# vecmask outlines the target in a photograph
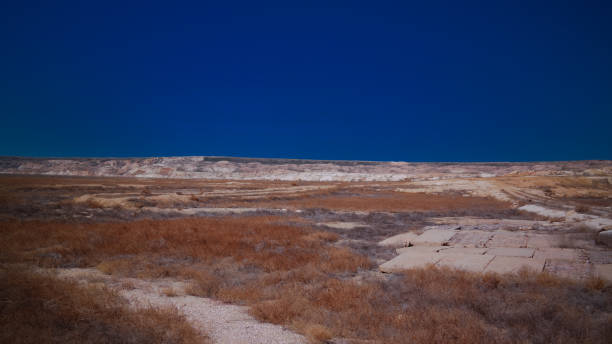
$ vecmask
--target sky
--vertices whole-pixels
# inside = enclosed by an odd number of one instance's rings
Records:
[[[102,1],[37,1],[19,0],[0,3],[0,155],[48,157],[126,157],[199,155],[347,160],[414,161],[514,161],[612,159],[612,2],[608,1],[344,1]]]

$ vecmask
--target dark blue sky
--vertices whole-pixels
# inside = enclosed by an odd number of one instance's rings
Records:
[[[487,1],[307,2],[215,1],[173,2],[81,1],[3,1],[0,7],[0,115],[0,155],[51,156],[137,156],[204,155],[331,159],[430,161],[488,161],[612,159],[612,1]]]

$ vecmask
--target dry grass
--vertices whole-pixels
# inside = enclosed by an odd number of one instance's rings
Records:
[[[252,314],[265,321],[281,324],[290,324],[315,341],[331,337],[379,340],[386,343],[489,343],[493,342],[506,343],[524,342],[543,343],[607,342],[612,334],[612,315],[609,311],[612,304],[610,291],[597,290],[602,284],[581,285],[547,276],[525,274],[521,276],[476,275],[464,272],[432,268],[410,271],[387,282],[369,282],[361,283],[338,279],[323,279],[311,280],[300,287],[294,285],[284,288],[274,297],[253,304]]]
[[[244,218],[196,218],[160,221],[149,220],[126,223],[76,224],[32,222],[4,222],[0,228],[0,233],[5,239],[0,246],[4,254],[3,260],[19,262],[27,261],[45,267],[80,267],[95,266],[107,273],[137,274],[151,272],[153,277],[170,274],[166,266],[221,263],[222,258],[230,257],[236,264],[268,271],[285,271],[316,261],[325,272],[343,271],[348,265],[354,272],[357,268],[369,266],[366,258],[353,257],[344,249],[327,246],[327,242],[335,240],[337,236],[333,234],[313,231],[303,226],[293,226],[280,223],[281,219],[274,217],[248,217]]]
[[[590,207],[589,207],[585,205],[579,205],[575,207],[575,211],[579,213],[589,213],[591,211]]]
[[[251,313],[260,320],[292,327],[315,342],[337,337],[395,343],[457,342],[461,343],[569,342],[605,343],[612,335],[612,291],[595,282],[584,284],[556,279],[546,275],[486,276],[435,268],[410,271],[386,280],[354,279],[357,272],[372,267],[366,258],[346,249],[329,245],[338,238],[333,234],[315,231],[302,224],[288,225],[289,218],[269,217],[227,217],[87,225],[31,222],[2,223],[1,261],[24,262],[50,267],[95,266],[106,273],[138,277],[173,277],[190,281],[187,293],[251,306]]]
[[[473,209],[478,209],[484,212],[509,209],[512,204],[488,198],[480,197],[465,197],[457,194],[447,193],[439,194],[411,193],[387,191],[364,191],[357,194],[348,194],[347,191],[357,191],[349,189],[342,191],[328,191],[299,196],[291,198],[286,198],[251,201],[231,200],[224,200],[217,202],[214,206],[231,207],[250,207],[254,206],[266,208],[278,208],[301,209],[321,208],[334,210],[357,211],[394,212],[419,211],[455,211]]]
[[[130,309],[125,301],[110,290],[93,286],[80,286],[75,283],[57,279],[51,276],[10,269],[0,271],[0,343],[169,343],[198,343],[207,342],[207,338],[202,338],[185,320],[176,309],[159,310],[150,308],[136,310]]]
[[[327,341],[333,337],[333,333],[330,329],[325,326],[318,324],[298,324],[297,328],[301,328],[303,333],[312,341],[318,342],[322,342]]]

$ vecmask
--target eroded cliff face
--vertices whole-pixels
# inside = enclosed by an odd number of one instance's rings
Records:
[[[499,176],[524,175],[555,176],[612,176],[612,161],[541,162],[519,163],[418,163],[396,162],[340,161],[295,160],[289,159],[260,159],[194,156],[190,157],[126,158],[76,158],[72,159],[0,157],[0,173],[9,174],[61,175],[74,176],[115,176],[160,178],[266,180],[342,181],[397,181],[409,179],[416,180],[429,180],[453,178],[483,178]]]

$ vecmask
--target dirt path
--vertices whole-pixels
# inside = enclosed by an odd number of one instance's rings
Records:
[[[284,343],[306,343],[305,339],[301,336],[296,334],[277,325],[262,323],[247,314],[247,307],[230,305],[209,299],[190,296],[169,297],[162,295],[141,290],[124,290],[119,293],[134,303],[144,306],[149,305],[156,307],[175,307],[184,314],[193,327],[208,334],[214,343],[225,344]]]
[[[206,298],[184,295],[185,284],[168,280],[154,281],[147,281],[130,278],[114,278],[104,274],[95,269],[64,269],[58,271],[58,277],[76,280],[82,283],[102,283],[114,290],[127,299],[135,307],[174,307],[183,314],[195,329],[211,338],[214,343],[225,344],[257,344],[306,343],[306,338],[282,327],[282,326],[259,322],[247,313],[248,307],[231,305]],[[166,290],[171,290],[178,295],[170,297],[166,295]]]

